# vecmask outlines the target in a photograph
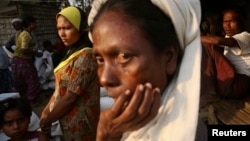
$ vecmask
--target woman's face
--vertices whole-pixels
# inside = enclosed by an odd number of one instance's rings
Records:
[[[166,66],[172,65],[169,60],[169,55],[162,54],[158,54],[154,53],[153,46],[147,39],[142,36],[142,34],[135,24],[130,20],[130,22],[121,15],[117,13],[107,11],[98,19],[92,33],[93,43],[93,49],[98,65],[98,74],[101,85],[105,87],[111,97],[116,98],[127,90],[129,89],[133,92],[138,84],[144,84],[149,81],[154,87],[159,87],[162,91],[165,87],[167,83],[168,68],[170,68]]]
[[[239,24],[237,20],[237,16],[235,12],[231,11],[226,12],[223,16],[223,27],[224,31],[227,36],[232,36],[241,32],[240,31],[238,24]]]
[[[57,26],[58,34],[65,46],[71,46],[76,43],[79,39],[80,38],[80,34],[78,30],[74,27],[72,23],[63,16],[59,15],[61,16],[58,16],[57,21]]]
[[[21,139],[25,136],[29,126],[30,120],[30,119],[24,116],[19,110],[15,109],[16,110],[7,111],[4,117],[4,124],[2,128],[3,132],[9,137],[13,139]]]

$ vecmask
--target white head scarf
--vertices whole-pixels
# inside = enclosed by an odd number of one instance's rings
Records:
[[[18,18],[15,18],[11,20],[11,22],[12,24],[16,22],[22,22],[22,19]]]
[[[167,88],[164,92],[160,109],[159,108],[158,115],[153,120],[142,128],[136,131],[131,132],[127,132],[123,134],[122,140],[133,141],[193,141],[195,137],[198,120],[199,99],[200,91],[200,73],[201,53],[200,32],[199,27],[201,16],[201,9],[199,0],[151,0],[153,4],[160,8],[164,13],[170,17],[176,30],[181,47],[184,52],[179,71]],[[90,13],[88,21],[89,25],[93,22],[93,19],[96,15],[101,5],[107,1],[105,0],[94,0]],[[90,36],[91,39],[91,33]]]

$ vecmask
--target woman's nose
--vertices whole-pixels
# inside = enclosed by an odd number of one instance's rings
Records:
[[[65,31],[64,30],[60,30],[59,29],[58,34],[60,37],[64,37],[65,35]]]
[[[119,76],[116,75],[118,74],[116,70],[118,69],[113,69],[115,68],[111,65],[106,65],[102,68],[104,69],[99,69],[98,72],[100,82],[102,86],[113,86],[117,85],[117,84],[119,81]]]

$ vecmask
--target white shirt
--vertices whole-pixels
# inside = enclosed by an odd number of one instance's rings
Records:
[[[237,34],[231,37],[234,38],[236,40],[240,47],[241,48],[235,47],[229,47],[225,46],[224,50],[224,54],[229,61],[234,65],[236,72],[240,74],[244,74],[248,76],[250,76],[250,34],[247,32],[244,32]]]

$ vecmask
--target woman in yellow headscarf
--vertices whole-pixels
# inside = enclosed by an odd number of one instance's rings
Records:
[[[97,74],[97,65],[92,53],[91,43],[88,38],[86,15],[82,10],[76,7],[67,7],[58,13],[56,17],[57,23],[58,34],[64,44],[68,49],[67,53],[60,63],[55,69],[54,71],[56,79],[56,86],[53,95],[41,114],[41,119],[40,124],[43,131],[48,132],[53,122],[59,120],[60,122],[63,133],[63,140],[68,141],[72,140],[77,141],[95,141],[96,131],[100,110],[100,104],[99,100],[100,96],[100,89]]]

